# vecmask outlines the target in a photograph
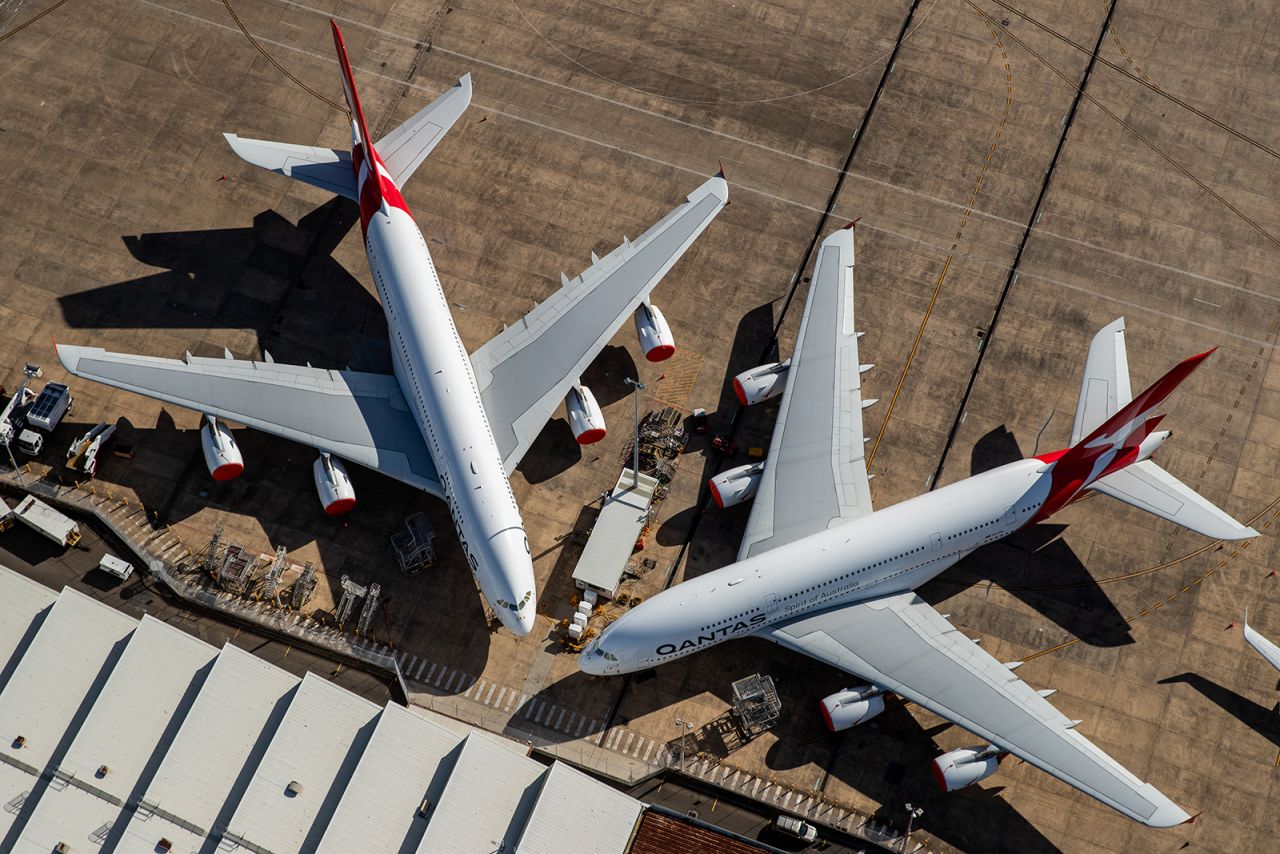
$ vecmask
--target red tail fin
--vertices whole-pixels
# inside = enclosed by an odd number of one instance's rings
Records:
[[[1216,348],[1184,360],[1177,365],[1071,448],[1040,456],[1040,460],[1053,464],[1051,493],[1036,518],[1044,518],[1061,508],[1091,483],[1134,462],[1137,458],[1139,445],[1153,432],[1164,416],[1154,416],[1154,411]]]
[[[339,27],[334,20],[330,20],[336,51],[339,59],[343,80],[344,94],[356,125],[361,144],[364,146],[367,155],[371,155],[373,149],[366,123],[360,103],[352,71]]]

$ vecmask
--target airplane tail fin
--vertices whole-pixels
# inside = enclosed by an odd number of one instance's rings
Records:
[[[362,147],[366,156],[373,156],[373,148],[367,125],[359,99],[353,75],[340,29],[334,20],[330,19],[332,33],[342,76],[345,99],[350,110],[353,124],[353,150],[358,146]]]
[[[272,141],[241,138],[233,134],[223,134],[238,156],[253,164],[357,201],[360,195],[352,160],[358,148],[363,157],[374,151],[340,30],[331,19],[332,34],[341,69],[345,97],[352,116],[352,145],[350,150],[319,148]],[[377,154],[373,155],[383,166],[397,188],[401,187],[431,152],[468,107],[472,92],[471,77],[467,74],[434,101],[376,143]]]
[[[1086,364],[1072,432],[1072,447],[1040,458],[1054,466],[1054,483],[1063,485],[1064,503],[1089,488],[1215,539],[1234,540],[1257,536],[1257,531],[1240,523],[1149,459],[1172,433],[1155,430],[1163,417],[1154,411],[1214,350],[1185,359],[1135,398],[1131,392],[1124,336],[1123,317],[1100,330],[1092,341]]]

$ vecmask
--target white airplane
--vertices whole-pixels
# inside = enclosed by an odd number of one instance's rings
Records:
[[[1140,822],[1172,827],[1190,816],[1091,743],[1044,698],[1054,692],[1034,690],[1011,673],[1020,664],[997,661],[912,591],[971,552],[1050,515],[1089,490],[1107,494],[1216,539],[1240,539],[1256,535],[1147,459],[1171,434],[1155,431],[1159,403],[1209,354],[1191,357],[1134,399],[1130,391],[1122,318],[1096,334],[1089,353],[1070,448],[1006,465],[873,513],[871,508],[861,417],[860,373],[853,303],[854,232],[844,229],[828,237],[821,246],[795,349],[789,361],[743,372],[734,382],[749,404],[784,393],[767,461],[722,473],[712,480],[713,494],[722,507],[755,498],[737,562],[663,591],[610,624],[580,655],[580,669],[597,675],[640,671],[742,636],[762,637],[851,673],[862,683],[822,699],[822,713],[835,732],[869,720],[885,709],[885,695],[893,692],[978,735],[988,743],[944,753],[932,762],[935,780],[947,792],[979,781],[994,773],[1002,756],[1012,753]]]
[[[355,507],[355,493],[340,458],[368,467],[445,499],[482,595],[509,629],[522,636],[535,624],[536,593],[530,548],[508,478],[563,398],[571,428],[580,444],[598,441],[605,435],[604,419],[592,393],[578,378],[630,314],[646,358],[655,362],[674,354],[674,340],[662,312],[648,301],[650,292],[728,202],[728,190],[722,174],[710,179],[636,241],[627,240],[572,281],[563,275],[560,290],[467,357],[427,247],[399,189],[470,104],[470,76],[372,146],[340,32],[331,21],[353,133],[350,152],[225,136],[234,151],[248,162],[358,201],[367,259],[387,321],[395,373],[388,375],[277,364],[265,351],[263,362],[187,356],[181,360],[105,352],[102,348],[59,346],[60,362],[72,374],[205,413],[201,444],[212,477],[225,480],[243,472],[243,458],[223,418],[313,446],[321,452],[313,467],[316,488],[326,512],[337,515]]]
[[[1246,610],[1243,631],[1246,642],[1251,646],[1270,664],[1280,671],[1280,647],[1251,627],[1248,622],[1248,615]]]

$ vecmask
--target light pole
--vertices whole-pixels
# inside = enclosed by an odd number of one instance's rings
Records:
[[[645,389],[647,385],[627,376],[623,381],[633,388],[634,412],[634,434],[633,457],[633,488],[638,488],[639,464],[639,446],[640,442],[638,409],[639,401],[639,392]]]
[[[908,824],[901,851],[906,852],[912,830],[913,822],[923,814],[924,810],[920,807],[914,807],[908,802],[905,806],[908,816]]]
[[[687,733],[693,729],[694,725],[692,721],[685,721],[680,718],[676,718],[675,723],[680,730],[680,759],[679,766],[682,771],[684,767],[686,740]]]

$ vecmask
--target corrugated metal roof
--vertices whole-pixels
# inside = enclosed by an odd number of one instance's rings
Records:
[[[560,762],[555,762],[551,767],[516,849],[519,854],[563,854],[567,852],[624,852],[643,808],[640,802],[577,770]]]
[[[8,672],[17,664],[16,660],[26,648],[25,643],[34,632],[33,625],[51,606],[58,596],[54,591],[5,567],[0,566],[0,692],[4,687]]]
[[[274,852],[310,850],[317,845],[370,736],[379,710],[376,705],[310,672],[306,674],[232,818],[226,835]],[[293,795],[287,791],[292,781],[300,787]]]
[[[605,501],[572,575],[574,581],[613,595],[616,591],[644,524],[650,502],[658,483],[656,479],[648,475],[640,474],[637,486],[630,469],[624,469],[610,495]]]
[[[763,851],[777,851],[762,844],[753,844],[738,837],[720,833],[712,829],[681,820],[652,810],[645,810],[628,854],[724,854],[759,854]]]
[[[428,828],[417,850],[423,854],[446,852],[453,854],[492,854],[497,850],[512,851],[540,788],[546,768],[527,757],[514,754],[494,737],[476,730],[468,736],[442,796],[428,817]]]
[[[0,695],[0,753],[13,760],[41,769],[45,767],[85,698],[96,693],[95,683],[107,663],[122,651],[125,640],[137,625],[136,621],[70,588],[66,588],[53,604],[35,636]],[[25,746],[16,749],[14,742],[21,735]],[[0,800],[7,801],[14,793],[0,793]]]
[[[196,850],[226,804],[228,817],[237,805],[250,776],[282,718],[300,679],[230,644],[224,646],[143,797],[143,805],[128,826],[119,851],[152,854],[160,838],[167,838],[174,843],[173,851]]]
[[[175,716],[181,722],[218,651],[213,646],[147,615],[136,628],[56,771],[59,780],[45,790],[20,838],[21,845],[43,853],[54,849],[57,843],[105,835],[120,816],[124,805],[149,763],[158,763],[170,743],[164,736]],[[63,643],[65,654],[76,655],[80,636],[72,636]]]
[[[330,822],[318,851],[342,854],[362,850],[384,852],[413,852],[427,827],[427,820],[417,814],[424,801],[433,803],[440,798],[461,748],[463,738],[448,728],[414,714],[402,707],[389,703],[382,711],[373,734]]]

